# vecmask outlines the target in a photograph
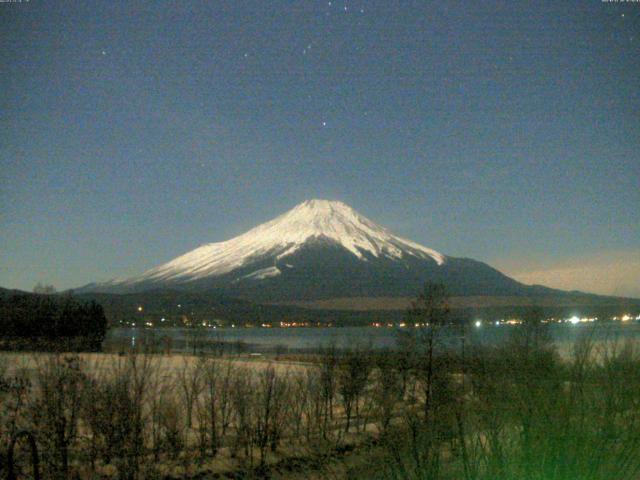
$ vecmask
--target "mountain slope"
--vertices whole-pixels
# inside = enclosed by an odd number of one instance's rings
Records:
[[[224,274],[252,263],[262,257],[271,257],[278,261],[294,254],[310,241],[325,239],[328,243],[336,243],[362,261],[367,255],[397,259],[406,254],[425,259],[431,258],[438,264],[444,263],[444,256],[430,249],[396,236],[362,216],[345,204],[320,200],[310,200],[299,205],[288,212],[231,240],[203,245],[167,263],[152,269],[123,283],[135,283],[147,281],[187,282]],[[277,275],[281,272],[273,265],[261,272],[254,272],[255,280]]]
[[[363,216],[342,202],[310,199],[277,218],[227,241],[207,244],[132,278],[85,286],[80,291],[121,293],[145,291],[158,288],[169,288],[194,291],[216,289],[225,294],[263,301],[306,300],[339,297],[413,296],[425,281],[437,281],[445,283],[452,295],[530,295],[552,293],[552,289],[525,286],[481,262],[469,259],[450,257],[406,239],[397,236]]]

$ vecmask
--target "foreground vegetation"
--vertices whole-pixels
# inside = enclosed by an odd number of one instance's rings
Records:
[[[247,477],[455,479],[473,480],[496,479],[636,479],[640,473],[640,353],[633,344],[599,343],[597,349],[588,334],[575,344],[571,360],[560,360],[544,327],[532,313],[503,346],[489,348],[475,345],[461,329],[458,349],[443,348],[438,328],[447,322],[446,299],[438,287],[429,287],[410,314],[431,324],[406,336],[396,351],[379,352],[355,347],[347,352],[327,349],[303,362],[241,361],[224,356],[173,357],[135,352],[120,356],[42,354],[30,357],[6,353],[0,373],[0,471],[29,472],[32,467],[29,439],[33,438],[37,447],[39,472],[43,478],[212,478],[216,475]]]

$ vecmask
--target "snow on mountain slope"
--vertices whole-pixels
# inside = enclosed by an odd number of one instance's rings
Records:
[[[344,247],[361,261],[368,261],[365,252],[375,257],[400,259],[407,255],[432,260],[441,266],[447,258],[438,252],[392,234],[387,229],[376,224],[342,202],[322,200],[308,200],[286,213],[239,236],[223,242],[205,244],[167,263],[146,271],[141,275],[125,281],[120,284],[129,284],[146,281],[161,281],[186,282],[224,274],[249,264],[269,254],[279,260],[297,251],[307,242],[316,239],[324,239]],[[255,271],[250,277],[258,279],[281,274],[276,267]]]
[[[255,271],[236,280],[237,281],[246,279],[261,280],[263,279],[277,276],[281,274],[281,272],[278,267],[274,266],[269,267]]]

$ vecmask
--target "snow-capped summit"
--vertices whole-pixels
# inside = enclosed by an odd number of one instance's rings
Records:
[[[205,244],[169,262],[147,271],[123,283],[164,280],[183,282],[224,274],[246,265],[268,254],[280,260],[294,253],[310,240],[323,239],[341,246],[363,261],[367,260],[367,253],[375,257],[401,258],[406,255],[432,259],[439,265],[445,262],[445,256],[435,251],[392,234],[386,229],[376,224],[342,202],[314,199],[302,203],[271,221],[258,226],[243,234],[227,241]],[[271,267],[271,270],[247,275],[260,278],[277,275],[279,271]]]
[[[363,252],[370,252],[375,258],[381,255],[393,258],[401,258],[404,253],[425,258],[431,256],[439,265],[445,262],[445,256],[436,251],[392,234],[385,228],[376,224],[360,214],[349,206],[339,201],[333,201],[314,199],[305,202],[273,221],[269,229],[278,237],[278,231],[286,232],[284,238],[293,240],[293,248],[310,238],[323,236],[341,245],[359,258],[363,259]]]
[[[264,301],[274,301],[342,297],[393,296],[413,296],[426,281],[444,282],[455,293],[467,295],[502,294],[520,294],[523,286],[482,262],[446,256],[434,250],[395,235],[385,228],[373,222],[342,202],[315,199],[303,202],[287,212],[236,237],[225,241],[205,244],[170,261],[129,279],[89,285],[78,290],[84,291],[120,293],[169,288],[196,291],[215,289],[231,295]]]

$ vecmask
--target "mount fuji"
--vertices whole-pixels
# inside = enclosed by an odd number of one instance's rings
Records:
[[[443,282],[453,296],[487,295],[530,296],[558,291],[539,286],[528,286],[515,281],[486,264],[472,259],[451,257],[396,235],[360,214],[341,201],[307,200],[274,219],[227,241],[205,244],[170,261],[131,278],[87,285],[78,292],[131,293],[160,289],[195,291],[215,290],[228,295],[264,302],[278,302],[353,297],[391,297],[414,296],[426,281]]]

